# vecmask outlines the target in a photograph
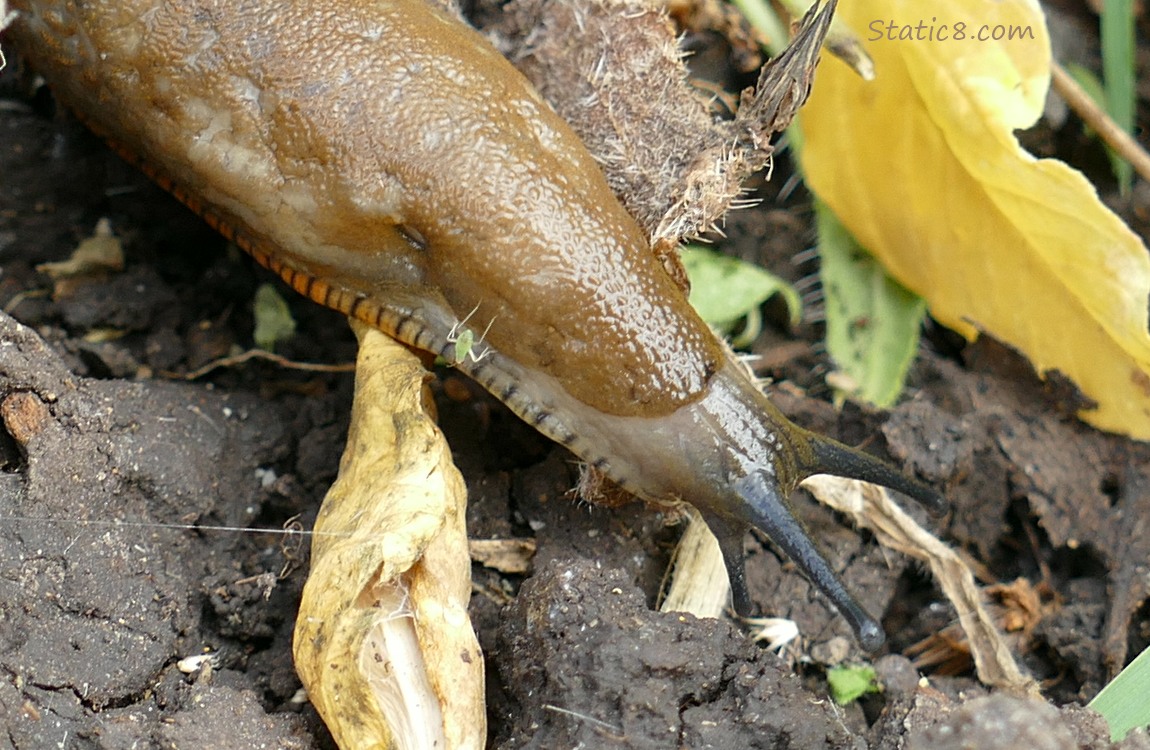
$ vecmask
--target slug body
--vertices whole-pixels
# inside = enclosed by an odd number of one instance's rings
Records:
[[[148,171],[298,291],[455,363],[528,421],[629,490],[652,500],[685,500],[698,507],[721,541],[739,611],[750,608],[742,568],[742,538],[749,525],[766,531],[837,605],[868,649],[882,643],[882,628],[851,599],[788,510],[786,497],[803,477],[821,471],[877,481],[905,492],[938,510],[943,502],[932,490],[853,450],[795,427],[780,414],[720,346],[650,250],[640,229],[618,203],[589,152],[519,73],[476,32],[424,0],[375,0],[331,5],[300,0],[114,0],[15,0],[11,35],[60,97],[95,130],[138,158]],[[455,346],[465,329],[476,341],[468,351]]]

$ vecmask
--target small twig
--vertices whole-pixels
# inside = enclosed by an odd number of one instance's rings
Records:
[[[162,376],[173,379],[195,380],[221,367],[233,367],[254,359],[260,359],[272,362],[286,368],[304,371],[337,373],[346,372],[355,372],[355,363],[333,364],[328,364],[301,362],[294,361],[268,351],[260,349],[252,349],[237,355],[220,358],[186,374],[161,371]]]
[[[1128,133],[1119,126],[1086,92],[1058,62],[1052,60],[1051,67],[1053,87],[1079,117],[1096,132],[1103,141],[1121,157],[1130,163],[1138,174],[1145,180],[1150,181],[1150,154]]]
[[[276,574],[268,572],[247,577],[235,581],[235,585],[248,584],[255,584],[261,592],[262,596],[265,601],[269,600],[278,582],[279,578]]]

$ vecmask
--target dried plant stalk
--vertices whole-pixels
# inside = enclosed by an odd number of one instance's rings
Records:
[[[1024,672],[1012,656],[1007,640],[984,605],[982,593],[975,582],[973,573],[960,556],[918,524],[892,500],[885,489],[864,482],[817,474],[801,484],[826,505],[851,516],[859,525],[872,530],[882,545],[926,562],[946,596],[956,608],[961,626],[966,634],[979,678],[985,684],[1027,694],[1038,695],[1038,684]]]
[[[719,618],[727,607],[730,596],[730,586],[718,542],[697,511],[693,508],[687,511],[689,523],[675,551],[671,581],[664,599],[660,606],[660,612],[672,611],[687,612],[699,617]]]
[[[356,325],[360,342],[352,420],[338,479],[325,498],[316,523],[310,576],[305,587],[293,643],[296,666],[312,701],[342,748],[481,748],[486,740],[482,655],[467,614],[471,585],[465,518],[466,490],[441,433],[422,408],[421,395],[426,373],[415,355],[377,330]]]

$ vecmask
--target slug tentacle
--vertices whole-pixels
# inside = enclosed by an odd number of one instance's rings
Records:
[[[745,563],[743,555],[743,539],[748,525],[760,529],[793,560],[807,578],[831,601],[851,626],[861,647],[868,651],[877,650],[886,639],[880,623],[868,614],[841,583],[834,571],[815,546],[802,526],[793,515],[785,498],[779,496],[779,488],[760,472],[737,481],[732,488],[741,500],[741,514],[747,525],[716,519],[711,519],[712,530],[722,529],[723,535],[716,533],[728,572],[735,611],[742,616],[751,615],[751,606],[745,580]]]
[[[821,473],[870,482],[889,488],[906,495],[922,505],[932,516],[939,517],[947,512],[947,503],[941,495],[928,486],[899,472],[889,465],[867,454],[838,442],[816,434],[804,431],[812,453],[811,462],[803,467],[806,475]]]

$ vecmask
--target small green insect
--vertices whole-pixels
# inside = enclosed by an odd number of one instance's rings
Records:
[[[461,362],[469,355],[476,356],[472,352],[474,341],[474,334],[472,330],[468,329],[464,329],[459,335],[454,342],[455,362]]]
[[[461,364],[468,356],[476,364],[493,351],[489,346],[477,354],[475,348],[483,343],[494,322],[494,317],[489,322],[482,335],[476,340],[474,332],[470,329],[463,327],[479,309],[478,303],[465,318],[453,325],[446,337],[447,341],[454,345],[454,359],[452,364]]]

